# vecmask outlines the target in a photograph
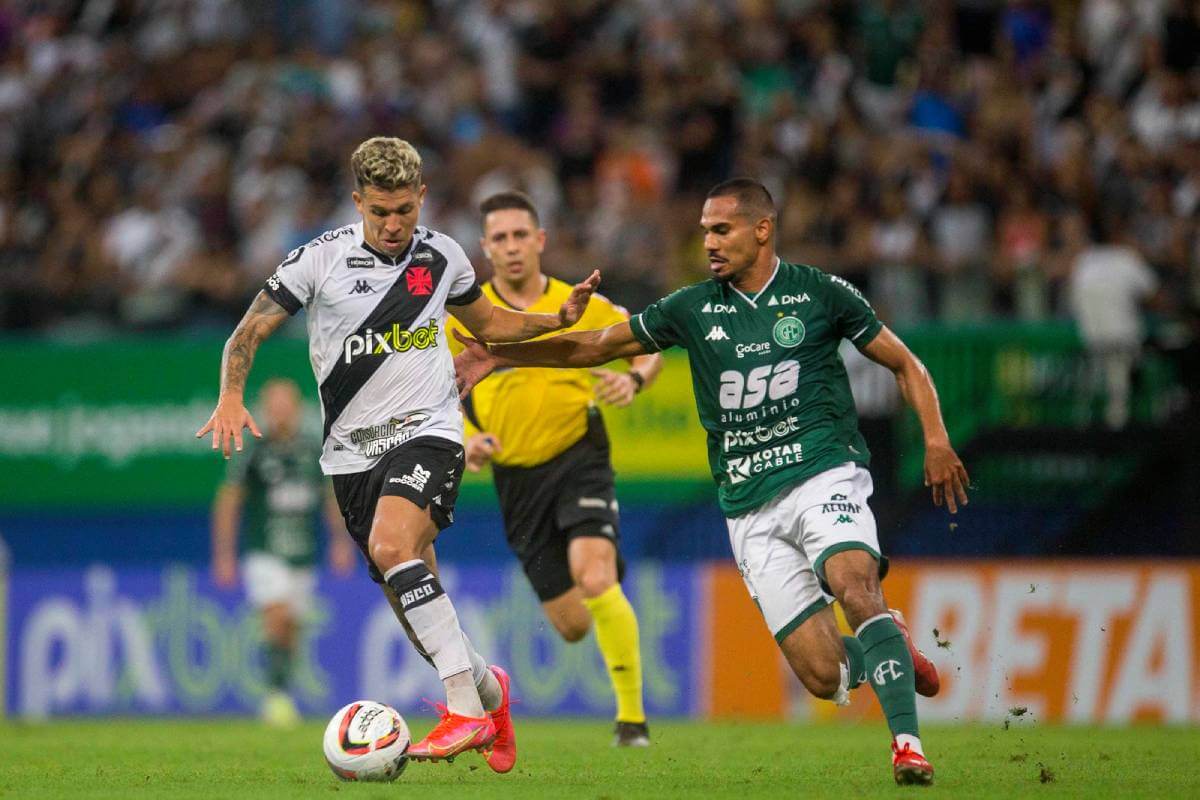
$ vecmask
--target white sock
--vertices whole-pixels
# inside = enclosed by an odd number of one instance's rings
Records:
[[[896,745],[898,750],[903,750],[906,743],[911,751],[920,755],[924,755],[919,737],[907,734],[899,734],[895,737]]]
[[[469,670],[464,671],[443,679],[447,697],[447,708],[452,712],[466,717],[481,718],[485,716],[485,712],[481,702],[480,695],[476,687]]]
[[[482,707],[472,674],[472,660],[454,608],[438,580],[423,561],[416,559],[395,565],[383,577],[399,600],[406,620],[424,651],[428,654],[447,688],[447,706],[451,712],[474,717],[482,716]],[[467,687],[464,691],[460,686],[464,681]]]
[[[471,668],[473,680],[484,709],[490,712],[498,709],[503,699],[501,687],[498,680],[488,666],[486,662],[473,646],[469,638],[464,632],[463,637],[471,662]]]
[[[849,669],[846,663],[839,663],[840,673],[840,679],[839,686],[831,700],[838,706],[848,706],[851,701],[849,686]]]

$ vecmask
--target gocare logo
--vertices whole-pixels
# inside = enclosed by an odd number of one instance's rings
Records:
[[[747,355],[755,355],[769,353],[772,345],[768,342],[757,342],[759,343],[741,344],[737,344],[735,348],[736,356],[740,359]]]
[[[350,364],[357,358],[365,356],[388,355],[394,353],[406,352],[412,349],[423,350],[437,346],[439,329],[436,318],[430,318],[426,325],[411,331],[403,329],[396,322],[388,329],[377,331],[369,328],[362,334],[354,334],[346,338],[344,345],[344,362]]]

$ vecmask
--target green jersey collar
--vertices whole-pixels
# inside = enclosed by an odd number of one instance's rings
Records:
[[[776,256],[774,270],[771,276],[761,289],[752,298],[730,284],[730,288],[740,296],[755,309],[757,309],[757,301],[762,295],[772,284],[780,269],[781,262],[781,258]]]

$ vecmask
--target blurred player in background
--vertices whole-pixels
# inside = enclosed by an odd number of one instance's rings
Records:
[[[246,534],[240,538],[241,574],[248,599],[261,612],[264,638],[267,691],[261,713],[268,725],[289,726],[300,720],[289,690],[298,632],[315,592],[318,518],[322,509],[330,532],[329,560],[336,573],[349,574],[354,562],[354,545],[346,534],[329,482],[319,471],[320,446],[301,432],[302,409],[298,387],[291,380],[277,379],[265,383],[260,398],[266,433],[245,458],[230,462],[227,478],[218,490],[212,512],[213,579],[220,587],[233,588],[238,578],[239,526]]]
[[[474,336],[485,341],[518,341],[567,327],[580,320],[599,281],[598,271],[574,288],[554,314],[522,313],[494,305],[478,286],[473,268],[461,247],[449,237],[417,224],[426,192],[419,153],[406,141],[376,136],[360,144],[350,159],[356,186],[352,196],[362,221],[326,232],[291,253],[268,280],[223,348],[218,406],[196,436],[212,433],[213,449],[242,450],[242,428],[260,435],[243,402],[244,385],[257,347],[292,314],[307,308],[310,358],[323,406],[324,434],[321,467],[330,476],[350,535],[368,559],[369,571],[399,615],[417,651],[436,668],[447,695],[438,725],[407,751],[414,760],[448,760],[467,750],[480,750],[493,771],[508,772],[516,762],[516,745],[509,709],[508,675],[481,658],[460,627],[458,615],[436,574],[435,537],[452,522],[464,462],[463,429],[452,364],[443,329],[448,306]]]
[[[688,351],[699,418],[707,431],[709,456],[735,559],[747,587],[795,674],[814,696],[848,704],[850,690],[869,679],[892,731],[893,775],[898,784],[929,784],[934,776],[919,739],[915,695],[938,692],[937,669],[913,645],[901,617],[887,608],[879,583],[887,570],[867,501],[872,492],[868,449],[860,433],[845,367],[836,351],[843,337],[852,341],[866,356],[893,371],[904,398],[917,412],[925,438],[925,479],[935,503],[955,512],[966,501],[967,472],[949,443],[932,380],[923,365],[879,319],[862,295],[846,281],[809,266],[785,263],[775,253],[776,212],[770,194],[758,181],[734,178],[711,190],[700,219],[712,279],[674,292],[630,319],[599,331],[570,333],[536,342],[488,348],[471,340],[455,362],[461,394],[496,368],[523,366],[586,367],[681,346]],[[856,636],[841,636],[829,601],[838,600]]]
[[[650,744],[642,693],[642,675],[637,618],[619,583],[625,568],[619,552],[619,519],[607,432],[593,397],[621,408],[655,380],[662,366],[662,356],[652,353],[631,358],[629,371],[590,370],[597,381],[594,392],[588,370],[509,370],[484,380],[463,402],[467,418],[466,468],[477,472],[490,461],[510,547],[521,562],[549,620],[568,643],[581,640],[595,621],[596,636],[616,697],[615,745],[644,746]],[[481,245],[493,267],[493,277],[481,289],[497,305],[530,312],[554,311],[570,293],[571,285],[542,273],[540,260],[547,237],[530,197],[514,191],[492,195],[481,204],[483,231]],[[628,320],[628,312],[597,294],[573,330],[592,330]],[[463,333],[463,327],[451,321],[448,327]],[[462,348],[452,339],[451,352]]]

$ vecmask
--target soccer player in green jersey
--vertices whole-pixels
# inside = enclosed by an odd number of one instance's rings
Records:
[[[355,548],[344,527],[328,481],[322,476],[318,463],[320,443],[305,438],[300,429],[301,411],[299,388],[291,380],[267,381],[260,396],[268,434],[254,445],[247,458],[232,462],[226,479],[217,492],[212,514],[213,575],[217,585],[230,589],[237,583],[239,526],[243,532],[241,570],[248,600],[259,610],[262,620],[268,690],[262,705],[262,720],[274,726],[291,726],[300,716],[288,691],[299,625],[308,608],[316,586],[318,512],[323,510],[331,536],[329,551],[331,564],[339,574],[348,574],[353,569]]]
[[[925,479],[936,505],[945,504],[952,514],[967,500],[968,475],[949,441],[930,374],[849,282],[809,266],[782,262],[775,252],[776,213],[769,192],[757,181],[741,178],[724,182],[710,191],[700,218],[712,279],[676,291],[625,322],[600,330],[566,334],[535,342],[488,346],[459,335],[466,347],[455,363],[461,393],[497,368],[529,366],[586,367],[680,346],[688,352],[699,419],[707,434],[709,460],[738,568],[791,668],[812,695],[845,704],[850,689],[869,681],[891,728],[894,778],[899,783],[931,784],[934,770],[925,757],[918,732],[915,693],[933,695],[939,687],[936,669],[912,643],[901,616],[887,608],[880,585],[888,564],[880,552],[874,518],[866,502],[872,492],[868,447],[860,434],[847,374],[837,351],[843,337],[894,374],[902,394],[919,417],[925,439]],[[856,635],[840,636],[830,600],[839,601]]]

